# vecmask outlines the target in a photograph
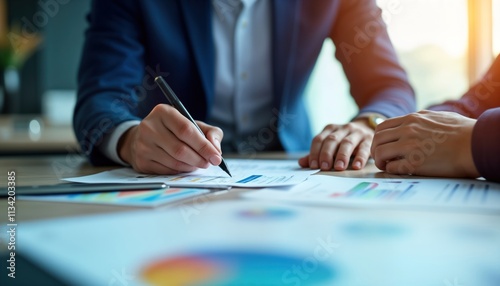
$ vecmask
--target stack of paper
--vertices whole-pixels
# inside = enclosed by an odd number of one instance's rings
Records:
[[[227,159],[226,162],[233,176],[230,177],[218,167],[212,166],[207,169],[200,169],[194,172],[175,175],[154,175],[140,174],[129,168],[119,169],[82,177],[70,178],[64,179],[67,181],[83,183],[134,183],[163,182],[168,185],[173,187],[186,186],[231,186],[248,188],[263,187],[271,187],[293,185],[304,181],[312,174],[318,172],[318,170],[301,169],[298,165],[296,160],[253,160]]]
[[[112,183],[127,184],[161,182],[175,189],[152,191],[128,192],[114,192],[90,194],[55,195],[47,196],[19,196],[23,200],[50,201],[78,203],[109,204],[146,207],[155,207],[160,205],[179,201],[194,196],[204,195],[211,192],[208,188],[218,188],[226,189],[233,186],[248,188],[285,186],[294,185],[304,181],[319,170],[311,170],[301,169],[295,160],[251,160],[229,159],[226,161],[234,177],[230,177],[218,167],[213,166],[207,169],[200,169],[194,172],[175,175],[156,175],[140,174],[129,168],[124,168],[81,177],[67,178],[66,181],[91,184],[104,183]]]

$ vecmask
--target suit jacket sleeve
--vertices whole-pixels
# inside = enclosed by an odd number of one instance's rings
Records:
[[[89,27],[85,35],[85,42],[78,75],[78,93],[77,102],[74,113],[73,125],[76,136],[83,153],[88,156],[93,164],[113,164],[97,148],[102,142],[104,137],[122,122],[141,119],[135,115],[137,108],[138,98],[134,91],[141,86],[144,76],[144,52],[141,40],[140,24],[138,24],[139,10],[132,0],[114,1],[94,0],[92,4],[91,12],[88,16]]]
[[[488,180],[500,182],[500,106],[489,110],[482,114],[478,119],[474,127],[472,138],[472,153],[474,162],[477,169],[481,175]]]
[[[414,92],[408,81],[406,73],[400,65],[381,16],[381,11],[376,5],[375,0],[346,0],[341,2],[338,19],[331,32],[331,37],[336,45],[336,57],[341,63],[350,84],[351,93],[360,109],[360,113],[371,112],[379,113],[389,117],[399,116],[412,112],[416,109]]]
[[[448,101],[442,104],[430,107],[431,110],[456,112],[468,117],[474,118],[478,118],[477,122],[474,128],[472,142],[472,152],[475,165],[482,176],[489,180],[500,181],[500,79],[500,56],[499,56],[482,79],[468,90],[460,99]]]
[[[498,56],[488,71],[481,80],[469,89],[460,99],[447,101],[441,104],[429,107],[430,110],[455,112],[471,118],[477,118],[487,110],[491,108],[500,107],[500,56]]]

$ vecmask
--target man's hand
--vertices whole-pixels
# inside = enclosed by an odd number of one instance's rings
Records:
[[[349,161],[352,155],[354,155],[354,160],[351,167],[356,170],[362,169],[365,165],[370,155],[370,147],[374,134],[374,130],[369,127],[366,119],[359,119],[344,125],[337,125],[331,124],[326,126],[321,133],[314,137],[309,154],[299,160],[300,166],[306,168],[319,169],[326,171],[333,168],[338,171],[343,171],[348,167]]]
[[[137,171],[142,173],[171,174],[194,171],[198,168],[207,168],[210,164],[219,165],[222,159],[220,143],[223,137],[222,129],[197,121],[198,124],[206,136],[200,133],[196,126],[170,105],[158,104],[151,112],[139,125],[131,128],[122,136],[118,145],[118,150],[120,158],[128,163]]]
[[[465,117],[455,113],[448,112],[421,111],[412,114],[387,120],[378,125],[371,149],[377,167],[389,173],[405,175],[409,174],[427,176],[464,177],[478,177],[479,175],[472,158],[471,143],[472,133],[476,120]]]

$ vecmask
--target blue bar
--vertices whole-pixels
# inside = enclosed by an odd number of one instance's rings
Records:
[[[252,175],[248,177],[236,182],[237,183],[247,183],[252,181],[260,177],[262,177],[262,175]]]
[[[410,190],[415,186],[413,184],[411,185],[401,193],[398,197],[398,199],[403,199],[411,194],[410,192],[409,194]]]
[[[452,190],[450,192],[446,200],[446,202],[449,202],[455,193],[455,191],[459,188],[460,184],[456,184]]]

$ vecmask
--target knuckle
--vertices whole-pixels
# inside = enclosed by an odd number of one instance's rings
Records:
[[[218,127],[214,127],[216,133],[217,133],[223,136],[224,134],[223,130],[222,129]]]
[[[323,131],[332,131],[336,129],[336,125],[334,124],[330,124],[326,125],[323,129]]]
[[[140,124],[138,129],[139,139],[145,138],[143,137],[148,135],[146,134],[149,134],[155,131],[155,129],[149,122],[145,122],[144,119]]]
[[[168,105],[164,104],[158,104],[152,109],[151,114],[155,114],[168,113],[169,111]]]
[[[370,140],[374,138],[375,134],[375,132],[371,129],[366,129],[362,131],[361,132],[362,138],[366,139],[370,139]]]
[[[359,146],[359,151],[370,151],[370,150],[372,146],[372,145],[371,141],[366,140],[366,141],[361,142]]]
[[[186,145],[182,144],[178,144],[178,145],[174,147],[174,151],[173,156],[175,158],[182,158],[186,156],[188,152],[188,148],[189,149]]]
[[[176,171],[185,169],[185,164],[182,162],[178,160],[174,160],[173,169]]]
[[[178,133],[181,138],[190,138],[190,137],[193,133],[193,124],[189,122],[181,122],[178,126]]]
[[[340,159],[345,160],[349,159],[350,155],[351,154],[347,154],[347,152],[343,151],[339,151],[337,154],[337,159]]]
[[[354,140],[353,142],[352,138],[348,137],[346,137],[342,139],[341,142],[342,145],[346,145],[349,146],[349,147],[354,145]]]
[[[154,106],[150,113],[151,114],[155,114],[159,112],[160,112],[160,111],[162,108],[161,104],[157,104],[159,105]]]
[[[210,144],[207,142],[205,142],[199,149],[199,151],[198,149],[199,154],[204,154],[209,153],[211,148],[211,144]]]
[[[322,161],[327,160],[331,160],[334,156],[334,150],[329,148],[324,148],[326,149],[322,149],[319,155],[319,160]]]
[[[355,131],[361,129],[359,126],[359,123],[355,122],[350,122],[346,124],[345,127],[350,133]]]
[[[418,125],[414,123],[411,123],[407,125],[407,127],[402,130],[402,135],[405,137],[409,138],[413,138],[417,137],[419,133],[418,129]]]
[[[368,150],[359,150],[356,155],[356,159],[358,159],[364,162],[368,157],[369,159],[370,153]]]
[[[329,134],[326,138],[327,141],[338,142],[340,142],[340,139],[338,135],[334,134]]]
[[[323,139],[324,138],[320,135],[316,135],[313,139],[312,141],[313,145],[318,145],[322,143]]]

